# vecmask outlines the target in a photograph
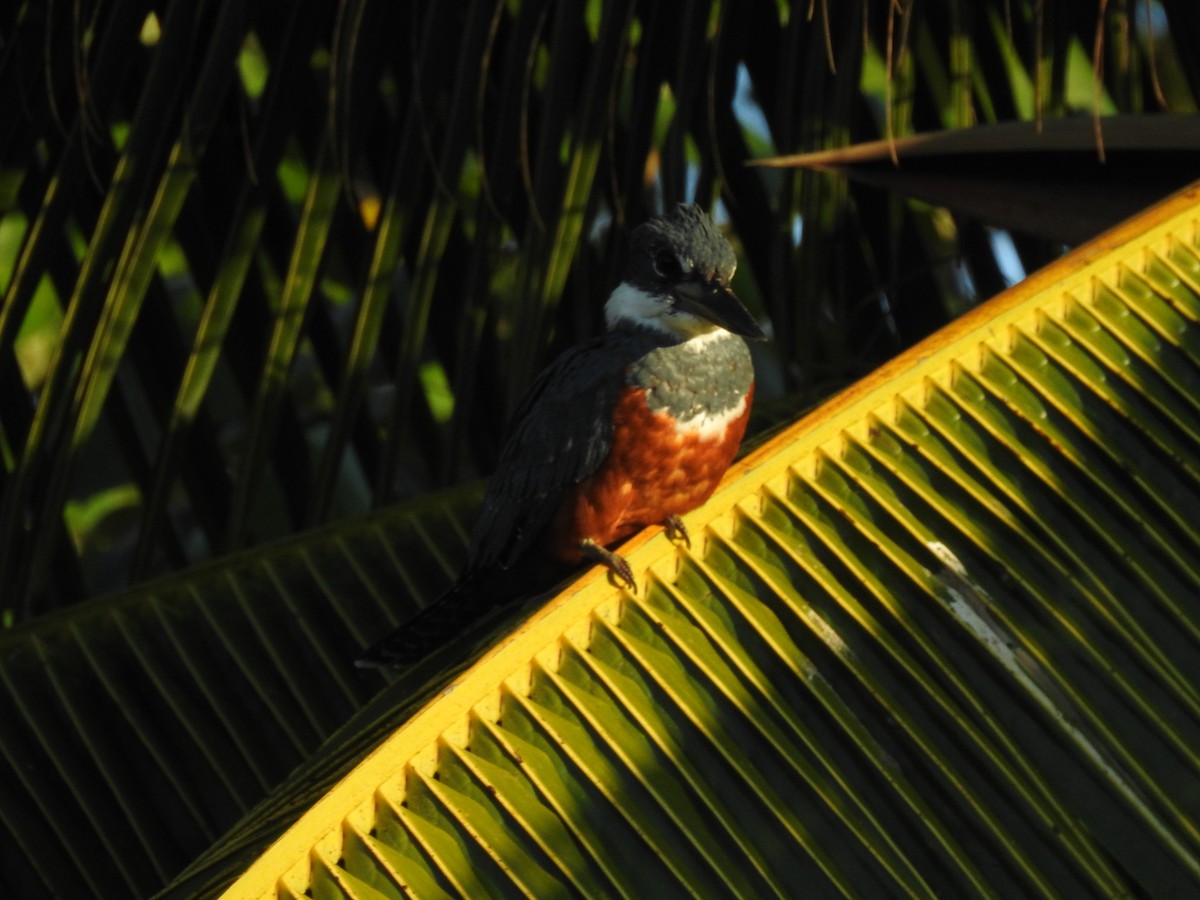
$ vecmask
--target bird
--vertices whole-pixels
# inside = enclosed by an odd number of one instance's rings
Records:
[[[661,525],[672,539],[691,543],[681,516],[706,503],[735,457],[747,427],[755,389],[754,368],[746,340],[766,340],[764,330],[730,288],[738,257],[712,218],[696,204],[679,204],[665,215],[647,220],[632,231],[622,277],[605,304],[605,332],[564,352],[537,377],[516,409],[472,532],[467,562],[453,588],[366,650],[356,662],[359,666],[405,668],[421,659],[491,607],[510,600],[511,587],[497,587],[506,574],[525,582],[524,572],[539,568],[559,575],[588,562],[605,566],[617,583],[636,593],[635,573],[613,546],[646,526]]]

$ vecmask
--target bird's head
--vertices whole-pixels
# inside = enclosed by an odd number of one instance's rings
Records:
[[[605,313],[609,329],[623,323],[649,328],[685,341],[720,329],[751,339],[762,340],[767,337],[729,287],[737,262],[733,249],[709,216],[696,205],[680,204],[668,215],[645,222],[633,231],[623,279],[606,304]]]

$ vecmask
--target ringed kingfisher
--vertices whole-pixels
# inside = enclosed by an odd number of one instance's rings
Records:
[[[637,590],[633,570],[611,547],[645,526],[662,525],[671,537],[688,540],[681,516],[707,501],[736,455],[747,425],[754,392],[754,371],[744,338],[762,340],[767,336],[729,287],[737,262],[734,251],[710,217],[697,206],[682,203],[666,216],[645,222],[632,232],[624,276],[605,304],[606,333],[563,353],[535,380],[516,412],[472,534],[467,564],[453,588],[366,651],[358,666],[403,666],[416,662],[491,606],[510,598],[494,590],[489,576],[533,563],[567,568],[588,561],[603,565],[630,590]]]

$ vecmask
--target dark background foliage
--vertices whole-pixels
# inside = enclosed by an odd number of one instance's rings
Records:
[[[775,343],[760,355],[760,397],[808,405],[1062,250],[1054,242],[992,232],[977,221],[814,172],[746,168],[747,159],[939,128],[1078,113],[1194,108],[1195,60],[1173,50],[1192,41],[1198,21],[1190,4],[962,2],[742,4],[522,3],[93,2],[8,5],[0,76],[2,112],[0,388],[4,459],[0,521],[0,581],[9,622],[219,554],[489,471],[507,415],[535,371],[563,347],[595,332],[628,227],[682,198],[716,207],[736,239],[742,262],[736,287],[771,325]]]

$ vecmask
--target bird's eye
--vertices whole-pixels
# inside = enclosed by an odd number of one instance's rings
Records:
[[[682,271],[679,261],[675,254],[668,249],[662,249],[653,257],[653,265],[656,273],[665,280],[675,280],[681,277]]]

